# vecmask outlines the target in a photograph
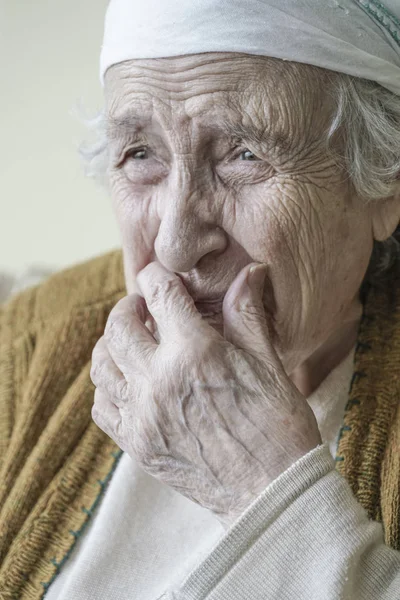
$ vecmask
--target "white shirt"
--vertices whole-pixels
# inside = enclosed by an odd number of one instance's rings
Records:
[[[213,514],[147,474],[128,454],[123,454],[103,498],[61,571],[48,589],[46,600],[176,600],[263,600],[364,599],[400,600],[400,554],[384,546],[381,525],[368,521],[365,511],[353,496],[350,487],[334,468],[334,457],[352,373],[354,350],[307,399],[316,416],[324,444],[303,457],[268,486],[227,532]],[[387,588],[388,576],[393,587]]]

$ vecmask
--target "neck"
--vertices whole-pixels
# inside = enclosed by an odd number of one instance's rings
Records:
[[[362,304],[358,301],[351,309],[347,319],[318,349],[290,374],[290,378],[304,397],[310,396],[319,386],[332,370],[342,362],[354,346],[357,340],[358,330],[362,312]]]

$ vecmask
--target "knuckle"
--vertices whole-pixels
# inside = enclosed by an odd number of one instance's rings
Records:
[[[158,304],[162,302],[165,296],[165,287],[164,283],[156,282],[154,282],[151,287],[149,295],[148,300],[152,305]]]
[[[115,338],[119,339],[125,337],[127,332],[129,329],[129,318],[125,314],[121,313],[111,313],[107,322],[104,334],[106,341],[114,340]]]
[[[128,397],[128,385],[125,379],[120,379],[116,384],[116,396],[122,400],[126,400]]]
[[[164,290],[164,283],[158,282],[154,282],[151,287],[150,290],[150,298],[152,302],[157,302],[163,296]]]
[[[101,363],[94,361],[96,362],[92,362],[90,372],[90,377],[93,383],[96,385],[100,379],[101,367]]]
[[[115,436],[116,440],[120,441],[124,439],[124,429],[122,420],[120,420],[116,425],[115,432]]]
[[[178,278],[174,279],[166,279],[159,281],[154,281],[150,288],[149,301],[153,304],[161,303],[165,301],[167,296],[175,296],[181,289],[181,280]]]

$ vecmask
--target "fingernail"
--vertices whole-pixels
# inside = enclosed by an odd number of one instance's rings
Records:
[[[265,263],[261,263],[261,264],[253,266],[250,268],[248,276],[248,283],[251,288],[261,294],[263,291],[267,268],[267,266]]]

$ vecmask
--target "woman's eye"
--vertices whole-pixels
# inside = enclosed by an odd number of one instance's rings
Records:
[[[260,160],[255,154],[248,150],[244,150],[239,154],[239,158],[240,160],[249,161],[255,161]]]
[[[131,158],[141,160],[145,159],[148,157],[147,150],[142,148],[138,149],[133,149],[127,152],[127,158]]]

